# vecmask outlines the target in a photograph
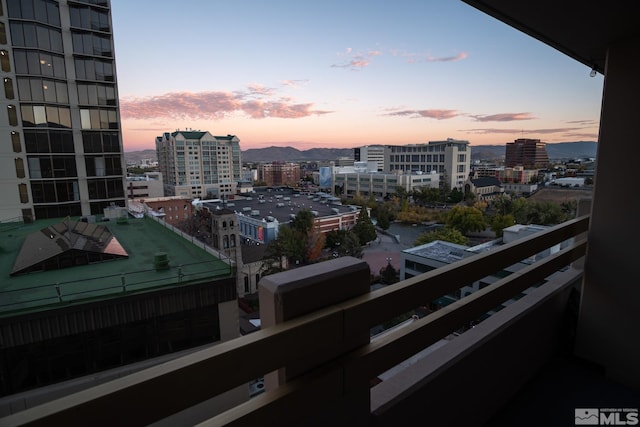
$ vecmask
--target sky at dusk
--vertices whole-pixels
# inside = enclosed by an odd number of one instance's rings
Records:
[[[458,0],[324,0],[320,2],[244,0],[111,0],[123,138],[125,152],[155,147],[155,137],[165,132],[188,129],[208,131],[215,135],[237,135],[242,150],[275,146],[290,146],[303,150],[314,148],[347,148],[375,144],[405,145],[452,138],[470,141],[471,145],[502,144],[518,138],[537,138],[549,143],[597,139],[603,83],[601,74],[591,77],[589,68]]]

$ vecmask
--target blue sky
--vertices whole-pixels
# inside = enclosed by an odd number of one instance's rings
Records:
[[[127,151],[154,147],[154,138],[163,132],[189,128],[209,131],[215,135],[237,134],[243,150],[271,146],[293,146],[302,150],[317,147],[349,148],[369,144],[409,144],[452,138],[468,140],[473,145],[502,144],[520,137],[538,138],[549,143],[597,139],[603,76],[589,77],[589,68],[457,0],[339,1],[310,2],[278,0],[274,1],[162,0],[111,0],[124,144]]]

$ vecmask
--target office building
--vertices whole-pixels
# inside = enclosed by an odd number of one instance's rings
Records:
[[[332,174],[333,180],[333,189],[337,195],[349,198],[353,198],[358,195],[366,198],[373,197],[377,200],[381,200],[397,193],[399,187],[408,192],[424,187],[429,188],[439,188],[440,182],[440,175],[434,172],[426,174],[421,173],[406,174],[390,173],[368,172],[358,172],[348,168],[336,168],[337,170]]]
[[[179,130],[171,133],[166,132],[161,136],[156,137],[156,147],[159,169],[163,176],[165,196],[179,196],[197,198],[226,197],[236,193],[237,183],[242,177],[242,164],[239,140],[235,135],[215,136],[207,131]]]
[[[270,163],[262,163],[258,165],[258,181],[264,182],[268,186],[297,186],[301,176],[299,163],[287,162],[272,162]]]
[[[400,171],[404,173],[413,173],[417,172],[430,173],[434,171],[440,175],[441,185],[450,190],[454,188],[462,189],[463,184],[467,180],[470,170],[471,151],[469,145],[469,141],[457,140],[449,138],[443,141],[431,141],[426,144],[414,144],[394,146],[386,146],[385,159],[385,172],[393,172]]]
[[[522,166],[530,169],[548,166],[549,159],[545,148],[546,144],[538,139],[526,139],[517,139],[513,142],[506,143],[505,160],[505,167],[509,167]]]
[[[7,143],[0,145],[0,197],[3,202],[0,208],[0,221],[28,221],[58,217],[102,214],[105,207],[126,205],[125,172],[118,102],[118,96],[110,2],[106,0],[95,0],[90,2],[26,0],[2,2],[7,6],[0,8],[0,68],[3,80],[3,92],[0,96],[0,134]]]
[[[358,147],[354,148],[354,161],[359,162],[376,163],[376,170],[380,172],[384,171],[385,161],[385,145],[371,145],[367,146]]]

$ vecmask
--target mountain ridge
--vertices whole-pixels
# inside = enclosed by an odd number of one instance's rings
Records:
[[[281,161],[285,162],[296,161],[310,161],[335,160],[342,157],[353,158],[353,148],[313,148],[305,150],[300,150],[291,146],[275,146],[242,150],[242,162],[264,162]],[[575,141],[573,142],[547,143],[546,147],[549,159],[591,158],[596,156],[597,143],[593,141]],[[499,145],[471,145],[471,160],[497,160],[504,159],[505,151],[505,144]],[[127,162],[140,160],[146,158],[156,159],[156,149],[144,149],[146,150],[124,152]]]

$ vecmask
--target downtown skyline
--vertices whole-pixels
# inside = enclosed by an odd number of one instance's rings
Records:
[[[289,146],[302,150],[318,147],[347,148],[371,144],[406,145],[450,138],[469,140],[471,145],[502,144],[521,138],[536,138],[549,143],[597,139],[603,84],[603,76],[590,77],[590,70],[580,63],[459,1],[344,2],[300,3],[282,0],[265,4],[255,1],[224,2],[184,0],[177,11],[174,2],[112,0],[112,15],[124,148],[126,152],[154,148],[154,141],[162,132],[189,129],[208,131],[215,135],[233,134],[240,138],[242,149]]]

